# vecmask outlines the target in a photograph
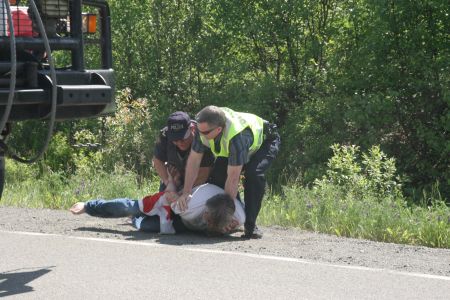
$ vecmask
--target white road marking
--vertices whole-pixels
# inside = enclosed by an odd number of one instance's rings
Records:
[[[186,251],[219,254],[233,255],[261,259],[290,262],[302,264],[317,265],[337,268],[366,271],[375,272],[386,272],[390,274],[431,279],[450,281],[450,277],[420,273],[396,271],[387,269],[356,266],[350,266],[319,262],[310,261],[302,259],[285,257],[238,252],[209,249],[194,248],[172,245],[160,244],[149,242],[131,241],[100,238],[82,237],[57,234],[29,232],[15,231],[8,231],[0,230],[1,233],[26,235],[35,236],[50,236],[67,238],[81,240],[103,242],[120,244],[137,245],[149,247],[163,247],[186,250]]]

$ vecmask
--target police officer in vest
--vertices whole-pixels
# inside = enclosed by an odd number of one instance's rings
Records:
[[[246,219],[244,227],[245,231],[243,238],[262,238],[262,233],[256,226],[256,220],[261,207],[261,203],[264,195],[266,182],[265,173],[278,153],[280,144],[280,137],[277,131],[276,126],[253,114],[237,112],[225,107],[207,106],[197,114],[196,119],[198,124],[191,150],[186,167],[183,193],[177,200],[181,211],[185,208],[188,201],[199,170],[204,153],[211,150],[216,159],[214,167],[209,182],[224,188],[225,192],[235,199],[238,194],[238,187],[241,173],[244,173],[244,196]]]

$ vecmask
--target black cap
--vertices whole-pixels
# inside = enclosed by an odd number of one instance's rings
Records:
[[[167,128],[168,126],[167,134],[168,140],[171,141],[181,140],[184,139],[190,126],[191,120],[188,114],[184,112],[180,111],[179,111],[172,113],[169,117],[167,121]]]

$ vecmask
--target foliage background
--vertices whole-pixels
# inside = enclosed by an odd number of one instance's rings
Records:
[[[276,186],[295,180],[305,186],[326,174],[328,160],[332,155],[332,144],[356,145],[365,153],[376,144],[389,157],[395,157],[398,175],[402,177],[402,192],[416,202],[427,192],[438,190],[443,199],[450,199],[450,179],[449,44],[450,22],[448,0],[318,0],[289,0],[279,1],[257,0],[111,0],[113,53],[118,92],[117,101],[118,109],[115,116],[98,119],[59,123],[51,148],[40,167],[40,175],[48,168],[67,176],[86,166],[96,166],[109,173],[120,167],[135,173],[140,183],[151,177],[151,161],[153,141],[169,113],[175,110],[185,110],[193,115],[205,105],[214,104],[257,114],[279,125],[283,143],[281,152],[272,169],[269,181]],[[10,143],[25,154],[33,147],[38,148],[40,129],[32,123],[23,123],[16,126]],[[100,148],[72,147],[88,143],[101,143]]]
[[[377,144],[390,156],[396,158],[398,170],[406,180],[405,189],[412,196],[420,196],[423,189],[429,190],[437,184],[442,194],[450,198],[450,177],[449,46],[450,19],[448,2],[441,0],[414,1],[408,0],[350,0],[344,1],[322,0],[251,1],[247,0],[151,1],[113,1],[111,3],[113,15],[114,58],[119,88],[131,88],[132,97],[144,97],[153,101],[158,109],[152,120],[153,128],[161,126],[170,110],[185,110],[193,114],[205,105],[212,104],[229,106],[237,110],[252,112],[278,124],[282,131],[283,149],[272,171],[299,177],[307,184],[324,174],[327,159],[332,155],[330,147],[334,143],[358,145],[364,151]]]

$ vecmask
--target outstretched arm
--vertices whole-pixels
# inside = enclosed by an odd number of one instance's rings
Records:
[[[191,150],[187,163],[186,167],[185,176],[184,186],[182,195],[177,199],[178,205],[181,211],[184,211],[187,207],[187,203],[193,188],[195,182],[197,178],[200,167],[201,161],[203,157],[203,153],[196,152],[193,150]]]
[[[195,182],[198,176],[199,171],[202,158],[203,158],[203,153],[196,152],[192,150],[191,149],[187,163],[186,167],[184,184],[183,193],[191,193]]]
[[[181,174],[177,168],[171,165],[167,166],[168,179],[168,183],[166,187],[165,193],[165,197],[168,202],[171,203],[175,202],[179,196],[177,192],[177,188],[179,187],[181,178],[180,179]]]
[[[209,176],[211,169],[211,167],[200,167],[198,173],[197,177],[193,185],[193,187],[201,185],[205,183],[206,183],[207,180]]]
[[[240,176],[242,169],[243,165],[238,165],[240,166],[228,166],[227,173],[227,178],[225,184],[225,189],[224,187],[225,193],[226,193],[231,196],[232,199],[235,199],[237,195]]]
[[[169,177],[166,166],[165,167],[165,162],[164,162],[160,160],[155,157],[153,157],[152,162],[155,169],[162,182],[163,182],[165,186],[168,186],[169,181]]]

